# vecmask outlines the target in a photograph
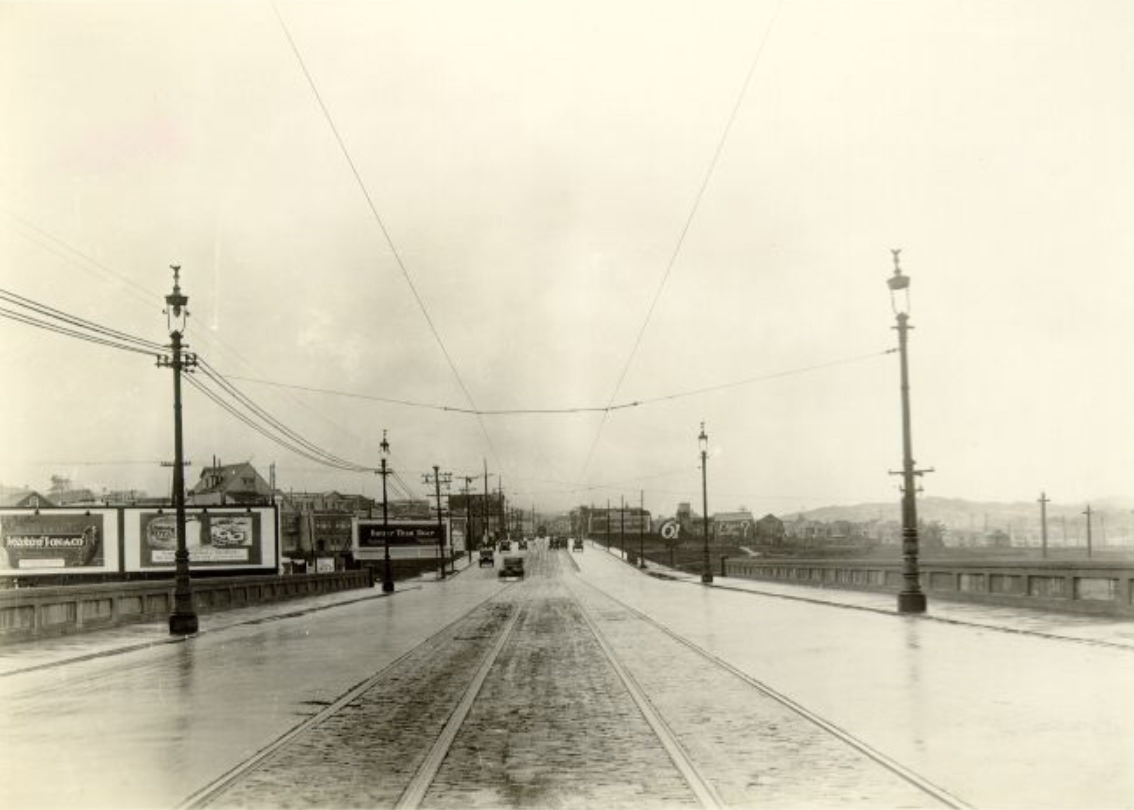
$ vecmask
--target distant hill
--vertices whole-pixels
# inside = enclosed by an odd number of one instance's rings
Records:
[[[1038,502],[994,502],[938,497],[918,498],[918,518],[924,522],[938,521],[954,532],[982,533],[1000,531],[1018,535],[1031,535],[1040,532],[1040,506]],[[1114,542],[1134,542],[1134,499],[1108,496],[1092,501],[1092,531],[1099,540],[1105,537]],[[778,515],[786,521],[794,519],[799,514],[808,519],[826,522],[844,520],[856,523],[900,520],[900,504],[897,498],[892,502],[834,506]],[[1065,530],[1070,538],[1085,534],[1085,504],[1048,503],[1047,510],[1049,537],[1061,537]]]

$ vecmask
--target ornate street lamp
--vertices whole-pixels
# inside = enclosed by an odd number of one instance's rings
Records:
[[[713,577],[710,566],[709,545],[709,525],[707,501],[707,489],[706,464],[708,445],[708,438],[702,421],[700,435],[698,436],[701,458],[702,483],[703,497],[703,524],[704,546],[703,569],[701,581],[705,584],[713,583]]]
[[[158,358],[158,366],[169,366],[173,371],[174,393],[174,440],[173,491],[176,519],[175,584],[173,610],[169,617],[169,632],[173,635],[191,635],[198,631],[198,618],[194,610],[186,536],[186,525],[181,392],[181,375],[183,369],[192,369],[196,364],[196,356],[190,353],[182,354],[182,337],[187,324],[187,296],[182,294],[179,285],[179,265],[171,265],[174,277],[172,293],[165,297],[167,325],[170,330],[172,355],[170,359]]]
[[[916,470],[912,450],[907,343],[910,302],[909,295],[910,278],[902,274],[899,264],[900,249],[893,249],[894,275],[887,281],[890,291],[892,307],[896,317],[899,340],[901,404],[902,408],[903,468],[900,473],[903,478],[901,514],[902,524],[903,587],[898,596],[898,612],[903,613],[923,613],[926,609],[926,596],[920,587],[918,561],[919,544],[916,509],[916,477],[927,471]]]
[[[383,438],[380,444],[381,457],[379,473],[382,477],[384,560],[384,576],[382,586],[383,591],[388,593],[394,591],[394,583],[392,578],[389,541],[387,486],[386,480],[391,471],[388,468],[387,460],[390,452],[390,447],[386,437],[386,430],[383,429]]]

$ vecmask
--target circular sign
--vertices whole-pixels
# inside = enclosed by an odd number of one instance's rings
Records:
[[[669,541],[676,540],[680,533],[680,525],[675,519],[671,519],[664,522],[660,527],[659,532],[662,538]]]

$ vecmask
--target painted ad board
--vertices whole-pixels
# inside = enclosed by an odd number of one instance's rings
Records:
[[[186,510],[186,545],[192,570],[229,569],[240,568],[275,569],[278,561],[276,514],[274,507],[227,508],[211,507],[207,508],[190,508]],[[172,509],[125,508],[125,570],[132,572],[171,570],[175,564],[176,538],[176,515]]]
[[[439,537],[444,537],[447,551],[448,545],[447,531],[435,522],[417,521],[390,521],[384,524],[381,520],[360,519],[355,522],[353,543],[355,558],[361,560],[383,560],[388,541],[391,559],[407,559],[436,558],[438,554]]]
[[[119,568],[117,509],[55,509],[25,510],[0,510],[0,576],[50,575],[117,572]]]

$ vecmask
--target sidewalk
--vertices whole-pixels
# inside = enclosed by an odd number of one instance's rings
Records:
[[[89,632],[18,642],[0,642],[0,677],[19,671],[54,666],[62,663],[102,657],[164,644],[182,643],[184,637],[169,635],[167,621],[159,620],[125,625]],[[434,572],[399,581],[393,594],[384,594],[378,581],[373,587],[342,591],[324,595],[273,602],[229,610],[199,613],[199,636],[237,626],[269,622],[363,601],[393,596],[401,591],[421,589],[439,581]],[[467,555],[456,562],[455,576],[467,570],[471,562]]]
[[[1032,609],[979,604],[930,598],[926,613],[916,617],[920,619],[991,628],[1005,632],[1022,633],[1134,649],[1134,621],[1128,619],[1042,611]],[[895,594],[815,587],[722,576],[715,572],[711,588],[748,592],[760,595],[897,615]],[[651,560],[643,574],[704,587],[698,575],[674,569]],[[601,544],[591,542],[595,549],[606,551],[617,558],[622,556],[618,548],[608,549]]]

